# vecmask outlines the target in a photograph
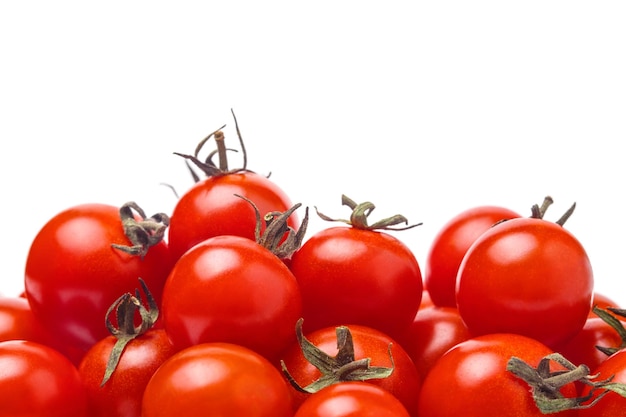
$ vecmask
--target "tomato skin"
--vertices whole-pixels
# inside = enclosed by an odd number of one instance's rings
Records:
[[[48,345],[52,342],[52,336],[39,320],[34,315],[27,299],[20,296],[14,297],[0,296],[0,341],[13,340],[28,340]]]
[[[616,330],[599,317],[589,317],[580,332],[571,338],[557,349],[563,356],[576,365],[584,364],[593,370],[609,357],[595,347],[599,346],[611,348],[621,346],[622,340]]]
[[[624,410],[626,410],[626,397],[623,397],[616,393],[610,392],[588,409],[579,410],[578,417],[615,417],[624,415]],[[591,375],[599,375],[594,380],[602,380],[613,376],[611,382],[626,384],[626,350],[623,349],[610,356],[597,367],[591,371]],[[582,389],[581,396],[589,395],[590,391],[590,387],[586,386]],[[598,390],[592,398],[595,398],[601,390]]]
[[[436,361],[448,350],[457,344],[470,338],[471,336],[460,315],[456,308],[435,306],[421,309],[417,313],[413,322],[397,339],[413,360],[422,380],[423,380]]]
[[[380,379],[368,379],[367,382],[385,389],[394,395],[404,405],[411,415],[415,416],[418,396],[421,385],[420,377],[410,357],[400,344],[386,334],[376,329],[360,325],[346,325],[350,330],[354,344],[355,359],[371,358],[371,366],[389,367],[393,366],[389,357],[389,344],[392,343],[392,354],[395,367],[393,372],[389,377]],[[306,360],[298,343],[294,341],[292,345],[286,349],[282,356],[286,368],[298,384],[303,387],[308,385],[318,379],[321,375],[319,370]],[[305,333],[305,337],[313,344],[326,353],[333,356],[337,354],[337,342],[336,327],[332,326]],[[292,394],[297,408],[310,396],[293,389]]]
[[[144,280],[157,301],[161,301],[162,287],[173,264],[165,241],[151,247],[145,257],[133,256],[111,246],[111,244],[130,245],[129,239],[125,236],[118,207],[102,204],[85,204],[72,207],[53,216],[40,230],[33,241],[28,254],[25,271],[25,290],[34,314],[63,344],[58,347],[78,365],[82,356],[95,343],[109,334],[103,322],[107,309],[121,294],[134,291],[140,277]]]
[[[289,197],[277,184],[265,177],[252,172],[241,172],[209,177],[195,184],[181,196],[173,210],[168,231],[168,243],[175,259],[177,259],[190,248],[208,238],[221,235],[235,235],[255,240],[256,219],[254,209],[251,204],[235,194],[245,197],[254,203],[262,216],[271,211],[285,212],[293,206]],[[288,220],[288,225],[297,230],[299,225],[297,213],[293,213]],[[262,224],[262,231],[266,227]]]
[[[152,329],[127,343],[115,370],[105,385],[101,386],[102,381],[110,354],[117,339],[113,336],[107,337],[98,342],[86,353],[81,362],[78,369],[87,392],[89,415],[93,417],[137,417],[141,415],[141,409],[143,393],[148,382],[154,372],[164,361],[175,353],[167,334],[163,329]]]
[[[73,364],[63,355],[51,347],[31,341],[19,340],[12,340],[0,342],[0,406],[0,415],[16,417],[25,416],[68,417],[87,417],[87,403],[86,394],[77,370]]]
[[[177,350],[196,344],[208,342],[228,342],[242,345],[258,352],[273,361],[278,360],[277,356],[295,337],[295,324],[302,314],[302,305],[300,291],[296,279],[286,265],[270,251],[250,239],[238,236],[216,236],[198,244],[181,257],[168,277],[163,294],[162,320],[173,344]]]
[[[292,256],[290,267],[297,279],[301,289],[303,300],[303,315],[308,330],[312,330],[349,323],[373,327],[393,337],[398,334],[410,324],[420,305],[423,289],[420,267],[414,255],[404,243],[387,233],[341,226],[324,229],[310,237]]]
[[[534,402],[527,383],[506,370],[508,360],[514,355],[536,368],[541,358],[553,352],[550,348],[536,340],[525,336],[513,334],[495,333],[472,338],[458,344],[443,355],[435,364],[423,382],[419,400],[419,416],[438,417],[483,417],[488,416],[511,417],[537,417],[544,416]],[[562,389],[563,394],[569,398],[577,395],[575,384],[569,384]],[[559,417],[577,417],[576,410],[559,412]]]
[[[473,242],[482,234],[498,222],[507,219],[518,218],[522,216],[506,207],[487,205],[470,208],[459,213],[443,225],[433,240],[426,257],[424,273],[424,284],[434,304],[438,306],[456,307],[455,287],[458,269],[465,254]]]
[[[293,413],[289,390],[286,382],[276,367],[260,355],[249,349],[238,345],[226,343],[201,343],[187,348],[173,355],[161,365],[150,380],[144,393],[142,417],[169,417],[178,415],[189,417],[214,415],[227,416],[281,417],[291,417]]]
[[[582,329],[590,311],[593,292],[593,273],[589,259],[581,243],[568,231],[556,223],[534,218],[517,218],[500,224],[481,235],[470,248],[464,257],[457,278],[456,296],[459,312],[471,333],[475,335],[504,332],[522,334],[536,339],[554,348],[575,335]]]
[[[386,390],[374,385],[363,382],[344,382],[329,386],[308,397],[295,413],[294,417],[410,417],[409,413],[399,400]]]

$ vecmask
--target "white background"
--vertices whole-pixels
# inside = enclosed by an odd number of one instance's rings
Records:
[[[135,1],[83,2],[3,2],[0,6],[0,216],[2,220],[0,293],[17,294],[23,287],[23,268],[29,245],[39,228],[58,211],[83,202],[101,202],[119,205],[134,199],[150,214],[171,211],[176,199],[163,181],[182,191],[193,183],[183,163],[173,152],[192,153],[199,139],[226,123],[227,145],[238,146],[230,110],[235,110],[248,151],[249,168],[270,175],[295,201],[318,209],[333,217],[347,217],[350,211],[339,203],[342,192],[358,202],[369,200],[376,204],[373,221],[399,212],[421,227],[393,234],[411,246],[422,266],[432,237],[451,216],[476,205],[497,204],[530,215],[530,206],[549,194],[556,200],[546,217],[554,221],[575,201],[578,209],[566,225],[587,249],[595,271],[596,288],[626,306],[626,235],[623,141],[626,135],[626,8],[623,1],[542,1],[485,1],[389,2],[225,2],[223,7],[190,2]],[[308,235],[330,224],[313,217]]]

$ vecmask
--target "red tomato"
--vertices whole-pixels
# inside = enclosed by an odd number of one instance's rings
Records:
[[[290,266],[299,283],[303,299],[303,316],[310,331],[317,329],[349,323],[364,325],[378,329],[392,336],[399,334],[410,324],[419,307],[423,288],[420,267],[413,253],[404,243],[387,233],[350,227],[338,226],[324,229],[310,237],[292,256]]]
[[[399,400],[386,390],[374,385],[362,382],[345,382],[327,387],[308,397],[295,413],[294,417],[410,417],[409,413]]]
[[[535,218],[519,218],[506,221],[482,234],[468,250],[460,266],[457,279],[456,297],[459,312],[471,333],[476,335],[501,332],[516,333],[532,337],[554,348],[577,334],[583,327],[590,310],[594,280],[590,262],[583,246],[572,234],[557,223]]]
[[[528,384],[507,370],[507,364],[510,358],[515,356],[535,367],[543,357],[554,352],[550,348],[535,340],[522,335],[510,334],[490,334],[469,339],[456,345],[442,356],[435,364],[424,380],[420,394],[418,415],[432,417],[483,417],[487,416],[510,417],[537,417],[544,416],[533,400]],[[562,388],[563,395],[570,397],[577,397],[575,384],[569,384]],[[559,412],[559,417],[577,417],[576,410]]]
[[[423,380],[438,358],[455,345],[471,337],[456,308],[434,306],[421,309],[417,313],[413,322],[397,340],[411,357],[420,375]]]
[[[87,397],[78,372],[74,365],[63,355],[51,347],[30,341],[18,340],[0,341],[0,410],[0,415],[5,416],[87,417]]]
[[[618,309],[623,309],[615,301],[604,294],[599,293],[595,291],[593,295],[593,300],[592,304],[602,309],[607,309],[605,308],[610,307]],[[615,315],[619,320],[626,321],[626,317],[621,315]],[[592,308],[589,313],[589,317],[597,317]]]
[[[609,348],[619,348],[622,344],[622,339],[616,330],[599,317],[589,317],[580,332],[570,339],[557,350],[570,361],[576,365],[583,364],[587,365],[592,370],[598,367],[609,355],[598,349],[597,346]]]
[[[596,402],[588,409],[579,410],[578,417],[612,417],[623,416],[626,409],[626,397],[625,397],[614,392],[610,392]],[[594,380],[598,381],[610,378],[612,383],[626,384],[626,350],[620,350],[605,360],[597,367],[590,372],[597,376]],[[591,386],[585,386],[580,396],[590,395]],[[596,398],[604,390],[598,389],[594,394],[589,402]]]
[[[455,288],[458,269],[463,257],[473,242],[483,233],[500,221],[521,217],[518,213],[506,208],[497,206],[486,205],[468,209],[458,214],[447,222],[439,231],[432,242],[426,257],[424,276],[424,284],[429,293],[434,304],[440,306],[456,307]]]
[[[259,354],[242,346],[225,343],[201,343],[187,348],[173,355],[160,366],[148,383],[143,398],[143,417],[200,416],[244,416],[267,417],[291,417],[293,413],[293,406],[290,401],[289,387],[276,367]]]
[[[53,341],[52,336],[39,320],[34,315],[28,301],[25,297],[0,297],[0,341],[11,340],[28,340],[48,345]]]
[[[150,248],[144,257],[132,255],[112,246],[112,244],[127,246],[131,245],[122,225],[119,208],[103,204],[84,204],[67,209],[54,216],[44,225],[35,238],[28,253],[25,271],[25,290],[34,314],[63,344],[59,349],[78,364],[82,356],[94,343],[109,335],[103,323],[107,309],[120,295],[135,288],[138,278],[142,278],[151,289],[156,299],[160,302],[163,285],[172,265],[166,242],[162,241]]]
[[[240,344],[258,352],[272,360],[278,360],[277,356],[294,338],[294,327],[302,312],[301,295],[296,279],[286,265],[269,250],[252,240],[238,236],[218,236],[208,239],[192,248],[181,257],[168,277],[163,293],[162,314],[163,324],[177,350],[204,342],[227,342]]]
[[[421,384],[419,375],[408,353],[393,339],[379,330],[370,327],[359,325],[347,325],[353,344],[354,359],[358,360],[366,358],[370,358],[370,366],[375,367],[394,368],[390,376],[384,378],[368,379],[367,382],[385,389],[398,398],[412,416],[416,415],[417,400]],[[298,342],[294,342],[283,354],[284,367],[298,385],[305,387],[312,383],[322,376],[320,370],[307,360],[303,353],[301,346]],[[336,327],[328,327],[305,333],[305,339],[327,355],[334,357],[339,353]],[[296,406],[301,405],[310,394],[303,393],[294,389],[293,394]],[[346,380],[350,376],[344,375],[338,381]],[[389,347],[391,343],[392,362],[389,356]]]
[[[151,376],[164,361],[175,353],[166,333],[163,329],[152,329],[132,340],[125,346],[119,362],[109,380],[102,387],[101,385],[110,354],[118,338],[111,335],[98,342],[86,353],[78,368],[87,391],[89,406],[89,413],[90,417],[135,416],[140,416],[143,392]]]

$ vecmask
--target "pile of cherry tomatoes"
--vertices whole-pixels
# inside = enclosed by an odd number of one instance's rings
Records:
[[[0,297],[0,416],[94,417],[101,416],[187,416],[322,417],[361,416],[393,417],[512,416],[620,416],[626,409],[626,312],[603,295],[594,293],[593,271],[583,245],[565,227],[575,205],[554,222],[543,218],[553,201],[549,196],[522,214],[505,207],[485,206],[467,208],[443,226],[433,242],[423,267],[396,232],[417,226],[401,215],[371,220],[374,204],[341,197],[343,216],[334,216],[293,203],[277,183],[244,167],[230,169],[221,128],[204,139],[193,154],[181,154],[197,182],[180,196],[172,213],[146,214],[137,202],[115,206],[91,203],[67,208],[51,217],[32,242],[25,267],[25,292],[20,297]],[[312,235],[306,234],[309,215],[328,220],[328,227]],[[198,155],[208,142],[217,146],[204,160]]]

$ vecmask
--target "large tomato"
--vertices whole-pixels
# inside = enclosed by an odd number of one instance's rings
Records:
[[[226,153],[224,133],[219,130],[206,137],[199,145],[194,155],[180,155],[192,161],[208,176],[202,179],[198,177],[196,183],[179,198],[172,213],[168,236],[168,240],[173,256],[177,259],[188,249],[206,239],[217,235],[231,235],[242,236],[254,240],[256,221],[254,209],[250,204],[236,195],[245,197],[253,202],[263,216],[271,212],[284,212],[293,206],[290,198],[278,185],[267,177],[246,169],[246,154],[240,134],[239,138],[244,157],[243,168],[229,169]],[[217,150],[210,154],[205,162],[198,159],[200,150],[211,136],[215,139]],[[293,213],[289,219],[289,225],[296,230],[299,220],[297,214]],[[215,164],[210,158],[215,155],[219,155],[219,164]]]
[[[297,340],[285,350],[282,356],[282,369],[294,385],[293,395],[296,406],[302,404],[311,393],[325,386],[352,380],[364,380],[387,390],[400,400],[412,416],[416,416],[417,401],[421,384],[421,379],[410,357],[400,344],[386,334],[374,328],[358,325],[333,326],[315,330],[304,334],[301,327],[305,321],[300,320],[296,329]]]
[[[183,416],[187,417],[216,416],[292,417],[293,412],[288,385],[276,367],[259,354],[239,345],[224,343],[202,343],[187,348],[173,355],[160,366],[147,384],[143,398],[142,417],[162,417]]]
[[[420,394],[418,415],[432,417],[483,417],[487,416],[510,417],[539,417],[544,415],[536,405],[527,383],[507,370],[507,364],[512,357],[517,357],[533,367],[538,366],[540,360],[553,352],[550,348],[534,339],[522,335],[494,333],[469,339],[456,345],[444,354],[434,365],[424,380]],[[577,397],[577,390],[575,384],[568,384],[561,389],[563,396],[573,398]],[[577,417],[575,409],[558,413],[559,417]],[[553,370],[565,369],[560,367]]]
[[[239,236],[229,235],[210,238],[198,244],[181,256],[168,278],[163,293],[162,311],[163,324],[177,350],[203,342],[227,342],[241,344],[264,355],[271,360],[276,359],[281,350],[293,340],[295,323],[302,315],[301,296],[297,281],[284,262],[271,251],[253,240]]]
[[[456,286],[456,298],[459,312],[471,333],[476,335],[501,332],[516,333],[532,337],[554,348],[579,332],[584,325],[591,307],[594,280],[590,261],[584,248],[577,238],[559,223],[536,218],[514,218],[493,227],[481,235],[468,250],[459,268]]]
[[[0,341],[0,415],[8,416],[87,417],[87,397],[78,372],[75,366],[64,356],[53,348],[36,342],[21,340]]]
[[[409,413],[399,400],[388,391],[377,386],[363,382],[353,381],[329,386],[311,395],[297,410],[293,417],[410,417]]]
[[[394,230],[385,222],[368,225],[366,218],[373,208],[371,203],[356,204],[343,195],[343,204],[354,209],[348,226],[343,225],[326,228],[309,237],[291,258],[290,267],[297,279],[302,292],[303,302],[303,316],[310,331],[331,326],[350,324],[358,324],[376,328],[394,337],[405,329],[412,321],[420,305],[423,289],[420,267],[412,251],[400,240],[384,230]]]
[[[166,243],[161,240],[143,249],[127,236],[120,213],[126,213],[125,221],[126,229],[132,236],[145,226],[145,234],[137,239],[147,242],[154,238],[150,233],[157,225],[149,219],[140,219],[134,224],[129,217],[129,206],[125,205],[121,208],[104,204],[84,204],[69,208],[53,216],[40,230],[31,244],[25,267],[25,290],[34,314],[56,337],[60,350],[78,364],[83,354],[95,343],[108,335],[104,322],[105,314],[110,306],[120,295],[134,289],[139,277],[147,283],[159,303],[163,285],[172,265],[172,261]],[[137,250],[137,254],[127,253]]]
[[[439,306],[456,307],[455,290],[457,272],[464,255],[473,242],[483,233],[500,221],[521,217],[519,214],[505,207],[486,205],[471,208],[461,212],[449,220],[439,231],[433,240],[426,257],[424,275],[424,284],[434,304]]]

